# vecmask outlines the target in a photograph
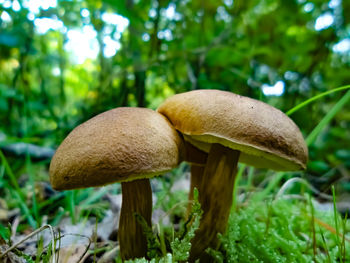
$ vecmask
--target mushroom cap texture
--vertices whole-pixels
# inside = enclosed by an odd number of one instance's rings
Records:
[[[229,92],[216,90],[197,90],[171,96],[157,110],[167,117],[177,130],[183,133],[185,139],[201,150],[208,152],[212,143],[219,143],[230,148],[241,151],[240,157],[239,161],[259,168],[267,168],[280,171],[287,171],[305,169],[308,158],[308,150],[302,135],[299,129],[296,125],[289,117],[279,110],[263,102]]]
[[[170,170],[178,165],[181,161],[183,142],[180,136],[165,117],[157,112],[149,109],[148,108],[118,108],[101,113],[75,128],[60,145],[52,159],[49,170],[52,187],[57,190],[63,190],[96,186],[100,186],[115,182],[122,182],[155,176]]]

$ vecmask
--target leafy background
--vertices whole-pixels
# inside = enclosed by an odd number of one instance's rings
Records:
[[[16,217],[7,213],[13,209],[20,207],[19,232],[42,225],[44,221],[56,225],[68,211],[73,223],[78,219],[74,206],[86,200],[93,190],[57,193],[52,190],[48,182],[48,165],[53,151],[70,131],[80,123],[103,111],[120,106],[137,106],[155,109],[165,98],[174,94],[195,89],[217,89],[230,91],[264,101],[286,112],[297,105],[319,94],[350,84],[350,2],[345,0],[288,0],[246,0],[202,1],[154,0],[150,1],[132,0],[122,1],[114,0],[94,1],[90,0],[54,1],[0,0],[0,146],[1,150],[0,181],[0,207],[5,214],[0,218],[2,227],[0,232],[5,238],[5,226]],[[331,195],[331,185],[335,186],[339,211],[344,214],[349,211],[350,187],[350,103],[345,89],[325,96],[309,104],[290,115],[306,138],[341,99],[345,100],[334,116],[326,121],[309,145],[310,159],[307,171],[302,173],[293,173],[282,176],[271,191],[276,193],[282,183],[292,176],[303,177],[320,192]],[[242,168],[242,182],[263,187],[272,175],[270,171],[253,171]],[[95,203],[104,193],[95,196],[84,203],[96,217],[104,215]],[[279,95],[269,95],[269,91],[279,89]],[[185,166],[174,173],[180,174],[189,169]],[[299,192],[301,187],[293,187],[295,192]],[[88,50],[82,49],[87,45],[92,47]],[[64,206],[64,211],[58,210],[59,206]],[[93,36],[86,41],[85,35]]]

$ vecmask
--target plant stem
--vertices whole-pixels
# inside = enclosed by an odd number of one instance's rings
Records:
[[[200,188],[201,184],[200,184],[204,174],[205,166],[201,166],[192,164],[191,167],[191,171],[190,188],[188,200],[189,200],[187,210],[187,217],[188,217],[191,211],[192,207],[193,196],[194,188],[198,188],[196,189],[200,192],[202,191]]]

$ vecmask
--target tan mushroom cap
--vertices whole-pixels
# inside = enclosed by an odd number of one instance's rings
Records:
[[[189,92],[175,95],[169,98],[158,108],[158,112],[162,113],[167,117],[177,130],[184,134],[184,138],[195,146],[204,151],[209,152],[210,144],[214,143],[218,143],[241,152],[239,161],[260,168],[267,168],[282,171],[287,171],[305,169],[308,157],[308,150],[301,133],[299,129],[296,125],[289,117],[279,110],[265,103],[229,92],[214,90],[196,90]]]
[[[181,159],[182,139],[164,116],[152,110],[143,108],[118,108],[104,112],[96,116],[75,128],[65,139],[57,150],[50,164],[50,179],[53,189],[62,190],[104,185],[115,182],[122,182],[151,177],[168,171],[177,166]]]

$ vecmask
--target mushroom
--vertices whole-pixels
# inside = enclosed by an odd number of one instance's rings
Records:
[[[122,206],[120,216],[118,236],[122,260],[147,256],[147,241],[141,225],[136,220],[135,213],[141,215],[150,226],[151,224],[152,202],[152,193],[149,178],[156,176],[170,170],[178,165],[182,159],[183,142],[179,135],[164,116],[152,110],[143,108],[117,108],[105,112],[96,116],[75,128],[65,139],[58,148],[50,164],[50,181],[55,190],[64,190],[104,185],[116,182],[121,182],[122,188]]]
[[[171,96],[157,110],[167,117],[177,130],[183,134],[185,141],[208,153],[207,163],[204,169],[191,175],[197,177],[191,180],[198,183],[199,197],[203,213],[200,225],[192,242],[190,261],[201,258],[201,262],[210,261],[204,252],[207,247],[218,248],[219,244],[217,234],[225,232],[232,202],[233,187],[237,168],[238,161],[260,168],[265,168],[282,171],[288,171],[305,169],[308,156],[308,151],[302,135],[299,129],[291,119],[279,110],[265,103],[229,92],[216,90],[197,90]]]

